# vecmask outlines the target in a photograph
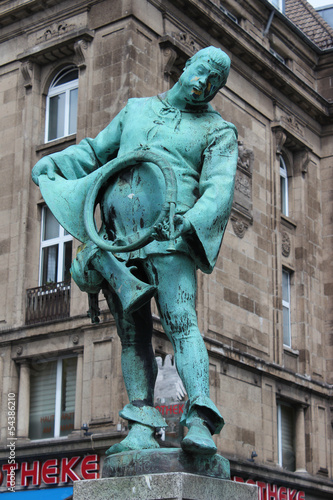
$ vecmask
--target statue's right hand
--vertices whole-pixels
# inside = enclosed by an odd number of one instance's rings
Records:
[[[43,174],[46,174],[50,180],[54,180],[55,178],[55,173],[56,167],[53,161],[49,159],[46,157],[47,158],[43,158],[36,163],[32,170],[32,179],[34,183],[38,186],[39,184],[39,176]]]

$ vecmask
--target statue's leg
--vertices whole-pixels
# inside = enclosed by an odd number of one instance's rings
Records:
[[[166,426],[165,422],[158,411],[153,407],[154,399],[154,389],[157,373],[157,366],[151,342],[152,332],[152,321],[149,302],[133,314],[124,315],[117,297],[108,290],[103,290],[111,312],[114,316],[122,346],[121,363],[125,385],[130,403],[120,412],[120,416],[129,422],[129,433],[123,441],[112,446],[106,453],[112,454],[135,449],[142,449],[159,448],[158,444],[154,437],[155,428]]]
[[[209,397],[209,361],[206,348],[197,324],[197,318],[195,309],[196,287],[196,270],[195,265],[191,258],[182,254],[172,254],[168,255],[151,256],[147,265],[154,267],[154,274],[158,280],[158,290],[156,298],[163,327],[174,347],[176,367],[186,389],[189,399],[183,421],[182,423],[189,427],[189,432],[181,444],[185,451],[196,453],[212,454],[216,452],[216,446],[210,435],[220,431],[223,425],[223,419],[216,407]]]

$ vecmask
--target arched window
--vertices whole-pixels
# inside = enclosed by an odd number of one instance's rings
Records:
[[[78,69],[72,66],[64,69],[55,77],[50,86],[47,97],[46,106],[46,119],[45,142],[47,142],[76,133],[77,123],[78,80]]]
[[[285,161],[284,160],[282,156],[280,156],[280,189],[281,209],[281,213],[286,216],[289,216],[289,209],[288,188],[288,174]]]

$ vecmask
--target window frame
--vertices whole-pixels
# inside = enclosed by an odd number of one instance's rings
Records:
[[[69,121],[70,111],[70,95],[72,90],[78,89],[79,83],[79,72],[76,66],[72,65],[62,69],[53,79],[49,87],[46,99],[45,122],[45,135],[44,139],[45,143],[49,143],[55,140],[63,138],[76,133],[77,127],[75,128],[75,132],[70,132],[69,127],[70,119]],[[50,111],[50,102],[51,98],[64,93],[65,94],[64,127],[64,134],[51,139],[49,139]],[[68,82],[57,86],[57,81],[64,76],[69,72],[77,69],[77,78],[72,80]],[[76,110],[76,120],[77,118],[77,108]]]
[[[57,267],[57,274],[55,283],[60,283],[64,281],[65,247],[65,243],[69,242],[73,242],[73,237],[69,233],[65,234],[66,232],[64,228],[57,222],[59,229],[58,237],[48,239],[44,239],[43,236],[45,231],[46,217],[46,210],[48,210],[52,213],[47,205],[43,205],[42,208],[41,222],[40,241],[40,253],[39,276],[39,286],[47,285],[47,283],[43,283],[44,266],[43,257],[43,250],[48,247],[54,246],[58,246]],[[73,244],[72,249],[73,251]]]
[[[289,218],[289,186],[288,171],[287,166],[285,160],[281,154],[280,157],[280,167],[279,171],[280,181],[280,204],[281,214]]]
[[[291,284],[292,272],[288,268],[284,267],[282,269],[282,324],[283,342],[283,346],[286,347],[291,348],[292,346],[291,319]],[[287,292],[288,298],[286,301],[284,298],[284,282],[283,275],[287,276]],[[285,332],[284,323],[285,325],[284,318],[284,312],[286,309],[288,316],[288,332]],[[288,339],[288,343],[284,341]]]
[[[283,13],[285,13],[285,0],[279,0],[273,1],[275,0],[269,0],[270,3],[278,10]]]
[[[291,404],[285,401],[277,401],[277,429],[278,451],[278,465],[284,469],[292,472],[296,471],[296,415],[295,407]],[[289,470],[283,462],[283,440],[282,417],[282,407],[289,408],[292,412],[292,427],[293,425],[292,434],[292,443],[290,443],[294,456],[294,467]]]
[[[61,436],[61,422],[63,391],[63,361],[67,359],[76,359],[75,386],[75,403],[77,397],[76,393],[77,375],[78,374],[77,369],[78,356],[72,353],[61,357],[44,359],[38,364],[50,363],[55,361],[57,362],[56,369],[56,382],[55,391],[54,424],[54,428],[53,437],[39,438],[34,439],[30,437],[30,429],[31,407],[29,413],[29,439],[32,441],[44,441],[52,439],[66,439],[69,433],[64,436]],[[75,421],[75,404],[74,402],[74,423]],[[31,397],[31,387],[30,389],[30,393],[29,397]],[[31,373],[30,375],[30,385],[31,383]]]

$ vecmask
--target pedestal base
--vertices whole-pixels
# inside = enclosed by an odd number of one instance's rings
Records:
[[[148,474],[131,477],[125,477],[105,478],[97,480],[79,481],[74,483],[74,493],[73,500],[177,500],[258,500],[258,491],[257,486],[198,475],[185,473],[168,473],[166,474]]]
[[[133,476],[143,474],[154,474],[161,473],[182,472],[213,477],[220,479],[230,479],[230,466],[229,461],[220,455],[207,456],[193,455],[185,453],[179,448],[161,448],[154,450],[137,450],[120,453],[108,456],[104,461],[103,472],[102,474],[103,478],[116,477]]]

